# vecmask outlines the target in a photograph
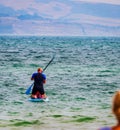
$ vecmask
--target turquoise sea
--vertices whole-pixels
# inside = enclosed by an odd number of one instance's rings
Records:
[[[95,130],[102,126],[110,125],[114,125],[116,121],[111,111],[112,97],[115,91],[120,89],[120,38],[110,37],[50,37],[28,36],[0,36],[0,130],[4,129],[5,130],[48,130]],[[28,101],[29,95],[25,94],[26,89],[33,83],[30,79],[33,72],[36,72],[37,68],[40,67],[44,68],[52,58],[53,54],[56,54],[54,61],[47,68],[44,73],[46,74],[47,78],[47,82],[44,87],[50,102],[34,103]]]

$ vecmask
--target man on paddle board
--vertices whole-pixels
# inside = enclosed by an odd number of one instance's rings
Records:
[[[38,68],[36,73],[33,73],[31,79],[32,80],[34,80],[34,86],[33,86],[31,98],[46,98],[46,96],[43,85],[44,84],[46,83],[46,75],[41,72],[43,72],[42,68]]]

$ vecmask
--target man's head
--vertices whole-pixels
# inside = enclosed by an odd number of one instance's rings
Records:
[[[39,68],[37,69],[38,73],[42,73],[43,71],[43,69],[41,68]]]
[[[120,91],[116,91],[113,97],[113,104],[112,108],[113,112],[115,115],[118,121],[120,121]]]

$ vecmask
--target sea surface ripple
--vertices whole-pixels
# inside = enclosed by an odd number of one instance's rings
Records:
[[[24,36],[0,36],[0,92],[1,90],[0,99],[0,128],[12,128],[10,129],[22,126],[22,130],[25,127],[38,126],[43,125],[47,130],[47,124],[51,130],[57,129],[59,126],[60,130],[64,130],[70,129],[69,126],[75,130],[79,129],[81,130],[96,129],[102,125],[112,125],[115,121],[111,111],[111,99],[115,91],[120,90],[120,38],[110,37],[109,38],[103,37],[46,37]],[[56,54],[54,61],[47,68],[44,73],[46,74],[47,78],[47,82],[44,87],[48,97],[50,101],[43,103],[33,103],[28,101],[29,96],[25,95],[25,90],[33,83],[30,79],[32,73],[36,71],[38,67],[44,68],[52,58],[53,54]],[[52,124],[52,120],[56,125],[56,126]],[[68,126],[64,127],[66,123]],[[51,127],[49,126],[51,123]]]

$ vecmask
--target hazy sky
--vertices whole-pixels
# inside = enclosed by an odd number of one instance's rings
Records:
[[[48,21],[54,24],[54,22],[61,23],[68,23],[81,24],[85,23],[90,24],[95,24],[111,26],[120,26],[120,0],[0,0],[0,20],[3,21],[7,20],[6,21],[6,26],[11,25],[15,30],[15,21],[21,24],[21,27],[24,21],[27,22],[32,20],[37,22],[35,23],[42,22],[42,24],[47,21],[48,23]],[[4,29],[2,23],[3,25],[2,21],[0,26],[2,27],[2,31],[4,32]],[[4,26],[5,26],[5,22],[4,21]]]

